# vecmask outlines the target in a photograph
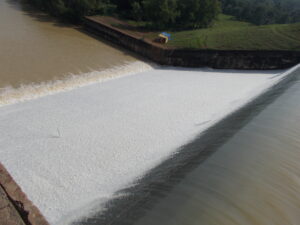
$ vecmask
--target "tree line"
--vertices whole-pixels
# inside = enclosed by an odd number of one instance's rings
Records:
[[[267,24],[300,22],[300,0],[46,0],[26,0],[31,2],[40,8],[54,15],[73,22],[79,22],[83,16],[88,15],[102,14],[107,15],[115,15],[127,19],[138,21],[143,21],[154,29],[162,29],[166,28],[173,29],[194,29],[207,27],[211,25],[221,11],[226,14],[233,15],[239,20],[247,21],[258,25]]]
[[[300,22],[300,0],[221,0],[223,13],[235,16],[239,20],[247,21],[253,23],[257,25],[272,24],[282,24]]]
[[[111,0],[117,7],[117,12],[121,13],[123,17],[126,17],[134,20],[141,21],[150,21],[154,27],[159,28],[183,28],[188,29],[207,27],[211,25],[221,11],[221,6],[219,0],[149,0],[125,0],[121,1],[117,0]]]
[[[113,11],[115,7],[109,0],[26,0],[33,4],[40,9],[46,11],[52,15],[62,18],[71,22],[79,22],[83,16],[89,15],[102,14],[106,14]]]
[[[189,29],[206,27],[210,26],[217,17],[221,10],[221,6],[219,0],[46,0],[28,0],[40,8],[46,10],[52,14],[73,21],[79,21],[81,17],[87,15],[102,14],[117,15],[127,19],[129,19],[148,22],[153,28],[160,29],[166,28],[183,29]]]

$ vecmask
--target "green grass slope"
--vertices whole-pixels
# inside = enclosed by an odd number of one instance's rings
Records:
[[[172,32],[172,40],[167,45],[171,47],[189,48],[196,49],[211,49],[234,50],[300,50],[300,23],[290,24],[281,24],[258,26],[245,22],[237,21],[231,16],[221,14],[218,20],[213,27],[205,29],[191,30],[188,31]]]

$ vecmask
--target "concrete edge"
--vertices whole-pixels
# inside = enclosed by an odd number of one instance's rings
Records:
[[[264,70],[287,69],[296,65],[300,62],[300,51],[286,50],[224,50],[202,49],[186,49],[182,48],[174,49],[164,47],[146,40],[140,37],[121,29],[112,26],[103,21],[101,21],[95,16],[88,16],[83,18],[83,26],[87,31],[108,41],[124,48],[157,63],[161,65],[181,67],[208,67],[216,69],[232,69],[255,70]]]
[[[49,225],[49,224],[37,207],[28,199],[26,195],[21,189],[18,184],[17,184],[1,162],[0,163],[0,186],[2,187],[6,194],[9,199],[20,215],[26,225]]]
[[[13,205],[12,203],[9,199],[7,195],[1,186],[0,187],[0,223],[4,225],[25,225],[25,224],[21,216]]]

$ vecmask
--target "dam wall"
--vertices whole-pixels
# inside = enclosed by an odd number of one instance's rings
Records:
[[[97,20],[92,17],[86,17],[84,20],[84,27],[89,31],[98,34],[103,38],[113,43],[121,46],[161,65],[185,67],[208,67],[218,69],[237,69],[258,70],[285,69],[294,66],[300,62],[300,51],[263,50],[214,50],[180,49],[172,49],[137,37],[123,30],[114,27]]]

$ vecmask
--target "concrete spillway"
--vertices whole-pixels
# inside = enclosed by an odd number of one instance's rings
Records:
[[[95,203],[101,203],[104,210],[106,202],[113,198],[117,191],[128,186],[152,168],[171,156],[183,145],[187,143],[206,129],[249,102],[285,77],[289,73],[267,72],[256,72],[205,70],[161,69],[147,71],[101,83],[95,83],[67,92],[63,92],[16,104],[0,107],[0,155],[1,161],[27,195],[46,217],[51,224],[67,224],[88,213]]]

